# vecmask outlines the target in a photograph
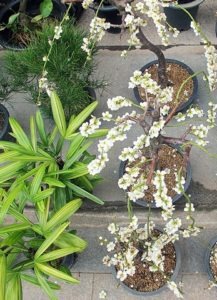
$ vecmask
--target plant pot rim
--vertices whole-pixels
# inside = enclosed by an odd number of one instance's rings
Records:
[[[192,2],[183,4],[179,4],[179,6],[181,6],[183,8],[187,9],[192,8],[201,4],[204,0],[193,0]],[[169,4],[169,6],[170,8],[175,9],[181,10],[180,9],[180,8],[175,6],[174,4]],[[164,7],[167,8],[168,8],[168,7]]]
[[[99,8],[99,11],[104,12],[109,12],[118,11],[117,7],[113,5],[105,5],[101,4],[103,5]],[[93,8],[94,9],[96,9],[97,7],[97,10],[99,6],[97,2],[94,1]]]
[[[191,95],[187,101],[180,105],[176,111],[176,113],[180,112],[186,109],[193,101],[197,99],[198,95],[197,96],[198,90],[198,81],[196,76],[192,78],[193,82],[193,91]],[[189,66],[182,62],[178,60],[174,59],[166,58],[166,62],[176,64],[181,66],[185,69],[186,69],[189,74],[189,75],[193,75],[195,73]],[[154,60],[144,65],[140,70],[142,73],[147,69],[153,65],[156,64],[158,64],[158,60]],[[137,101],[140,103],[142,101],[143,101],[140,96],[138,87],[137,86],[133,88],[133,91]]]
[[[215,282],[215,279],[212,272],[210,265],[210,259],[211,253],[215,244],[217,243],[217,236],[214,237],[210,240],[204,256],[204,259],[205,269],[207,272],[210,280]]]
[[[7,109],[4,105],[0,103],[0,111],[4,113],[5,118],[4,122],[4,126],[2,130],[0,132],[0,139],[1,141],[6,134],[7,136],[7,134],[9,131],[10,126],[9,123],[9,113]]]
[[[159,293],[167,288],[167,284],[165,284],[161,287],[156,290],[152,291],[142,292],[132,289],[126,285],[116,277],[116,270],[114,266],[112,266],[112,273],[117,281],[119,282],[122,287],[131,293],[138,296],[153,296]],[[175,280],[177,277],[178,276],[181,265],[181,250],[178,242],[176,241],[177,242],[173,243],[175,249],[176,257],[176,263],[175,268],[170,278],[171,281],[175,281]],[[157,227],[155,228],[161,231],[163,231]]]
[[[192,169],[190,163],[191,162],[188,162],[186,170],[186,175],[184,187],[185,192],[186,192],[190,185],[192,178]],[[147,207],[146,208],[150,207],[156,209],[161,209],[157,207],[156,206],[154,201],[148,203],[148,202],[142,199],[139,199],[135,201],[135,203],[143,207]],[[127,163],[127,161],[121,161],[119,168],[119,178],[121,178],[123,176],[125,168],[125,166]],[[182,194],[177,194],[172,198],[172,202],[173,204],[179,200],[184,195]],[[181,155],[182,153],[179,146],[171,145],[171,147],[177,149],[177,150]]]

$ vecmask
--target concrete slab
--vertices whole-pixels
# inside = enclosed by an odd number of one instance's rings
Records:
[[[215,27],[216,16],[217,6],[217,2],[214,0],[206,0],[201,4],[199,9],[197,21],[201,24],[204,32],[211,41],[212,43],[216,44]],[[128,34],[123,32],[123,35],[117,34],[106,33],[103,39],[98,46],[107,48],[112,47],[126,47],[127,45]],[[192,29],[180,33],[179,37],[177,39],[173,38],[170,39],[170,46],[181,45],[197,45],[201,43],[198,37],[196,37]],[[151,22],[149,22],[148,26],[143,29],[146,35],[150,40],[153,44],[162,45],[161,41],[156,32],[155,25]],[[94,11],[90,10],[85,11],[82,17],[79,22],[79,25],[88,30],[90,22],[94,15]]]

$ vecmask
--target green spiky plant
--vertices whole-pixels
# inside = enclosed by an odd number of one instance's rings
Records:
[[[49,60],[46,65],[47,77],[48,81],[54,85],[57,92],[61,99],[67,121],[74,114],[75,116],[94,100],[88,92],[87,88],[99,88],[104,86],[105,82],[92,79],[95,69],[95,65],[93,61],[86,61],[87,56],[85,52],[81,50],[83,39],[86,35],[84,31],[73,25],[70,21],[63,24],[63,30],[60,40],[56,41],[49,56]],[[49,40],[53,36],[54,26],[45,25],[42,31],[32,35],[32,40],[28,48],[20,52],[10,52],[4,56],[5,73],[8,73],[10,87],[15,91],[23,91],[29,94],[28,100],[38,103],[38,82],[41,77],[44,63],[43,58],[49,51],[50,47]],[[41,105],[40,108],[47,116],[52,117],[52,113],[49,98],[46,93],[41,93],[40,98]],[[93,52],[96,54],[96,47]]]
[[[90,193],[97,178],[88,176],[87,164],[92,158],[87,151],[92,139],[105,134],[107,130],[100,130],[87,140],[76,131],[84,121],[95,109],[97,102],[91,104],[77,116],[66,122],[62,105],[56,93],[52,91],[50,95],[53,115],[55,123],[53,130],[47,132],[40,111],[30,118],[30,136],[29,138],[14,118],[10,118],[10,123],[15,142],[0,142],[0,149],[4,151],[0,155],[0,162],[4,163],[0,167],[0,299],[8,300],[22,300],[22,285],[23,281],[40,286],[50,299],[57,299],[53,291],[61,287],[49,281],[48,276],[74,284],[79,281],[71,276],[68,269],[60,265],[61,259],[65,256],[76,252],[79,253],[85,249],[87,243],[76,235],[69,227],[69,218],[78,210],[82,203],[81,197],[87,198],[99,204],[104,204],[100,199]],[[30,205],[34,213],[33,220],[28,218],[25,208]],[[4,225],[7,217],[13,222],[9,225]],[[65,156],[62,152],[65,147]]]

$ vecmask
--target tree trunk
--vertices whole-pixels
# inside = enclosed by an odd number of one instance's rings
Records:
[[[142,31],[140,27],[137,35],[143,45],[146,46],[147,49],[156,54],[158,61],[158,84],[163,88],[165,88],[166,87],[168,83],[168,79],[166,73],[166,62],[165,57],[163,53],[159,47],[151,43],[146,37]]]
[[[20,2],[19,9],[20,14],[21,13],[25,13],[26,11],[27,6],[28,2],[28,0],[21,0]]]

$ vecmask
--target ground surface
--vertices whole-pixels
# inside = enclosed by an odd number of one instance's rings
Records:
[[[96,207],[86,202],[83,208],[72,220],[72,226],[78,230],[78,234],[89,241],[89,248],[79,256],[73,271],[77,277],[81,279],[81,284],[77,286],[63,285],[62,290],[59,294],[59,300],[95,300],[99,299],[98,295],[101,290],[106,290],[108,300],[128,300],[142,298],[130,294],[121,287],[119,287],[110,270],[102,265],[101,261],[104,253],[98,242],[98,236],[108,236],[106,228],[109,223],[115,220],[120,223],[127,223],[125,195],[117,186],[120,145],[115,148],[110,154],[110,164],[103,173],[104,181],[96,188],[95,193],[105,201],[104,207]],[[179,280],[184,282],[185,300],[213,300],[217,298],[217,289],[207,290],[208,278],[204,264],[204,255],[210,239],[217,234],[217,161],[194,149],[191,155],[192,176],[193,180],[189,190],[192,196],[192,200],[199,211],[197,215],[198,224],[204,228],[201,234],[196,238],[180,241],[180,245],[182,256],[182,266],[179,273]],[[104,77],[109,80],[109,85],[102,95],[98,93],[99,106],[96,112],[96,116],[106,109],[106,100],[110,97],[120,95],[134,98],[133,92],[127,88],[129,79],[133,71],[140,68],[146,63],[156,58],[145,49],[131,51],[126,59],[120,58],[121,50],[126,48],[126,35],[124,34],[121,39],[119,35],[107,34],[101,43],[97,59],[98,65],[96,77]],[[180,60],[188,64],[195,72],[205,68],[204,49],[191,30],[187,32],[181,33],[179,40],[172,40],[169,47],[164,52],[167,58],[172,58]],[[213,43],[217,45],[217,40],[214,32],[215,24],[215,13],[217,9],[217,0],[206,0],[200,7],[198,19],[202,23],[204,30]],[[28,130],[28,124],[29,116],[36,111],[36,107],[25,100],[26,95],[13,95],[11,105],[7,104],[11,115],[16,117],[20,121],[24,128]],[[24,289],[24,300],[45,300],[46,298],[39,289],[26,285]],[[209,100],[202,78],[198,78],[199,82],[198,104],[205,109]],[[209,135],[210,145],[208,150],[212,153],[217,153],[217,128]],[[147,298],[152,300],[159,299],[176,299],[170,291],[166,290],[157,296]],[[160,41],[156,35],[153,26],[147,28],[147,36],[151,36],[153,43],[160,44]],[[80,22],[81,26],[88,27],[92,12],[85,12]],[[135,207],[141,222],[146,222],[146,210]],[[129,135],[126,145],[130,145],[139,131],[137,127]],[[182,209],[185,202],[181,199],[177,204],[178,216],[183,217]],[[159,211],[154,214],[155,221],[159,223]],[[217,93],[214,93],[214,101],[217,102]],[[176,133],[181,133],[181,129],[176,129]],[[4,51],[0,51],[0,56],[4,55]],[[93,147],[93,153],[97,147]]]

